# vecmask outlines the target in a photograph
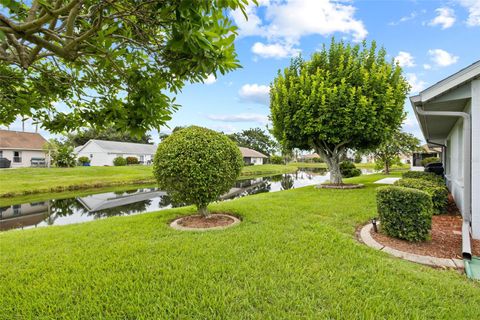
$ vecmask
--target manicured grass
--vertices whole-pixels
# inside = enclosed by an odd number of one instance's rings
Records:
[[[130,184],[155,183],[152,172],[152,166],[124,166],[122,167],[86,167],[64,168],[32,168],[10,169],[0,170],[0,197],[8,197],[27,194],[53,192],[95,188]],[[296,171],[298,169],[292,167],[277,165],[261,165],[244,167],[241,178],[245,178],[253,176],[260,176],[280,174]]]
[[[226,230],[195,233],[171,230],[167,224],[172,218],[194,212],[190,207],[128,217],[115,217],[83,224],[18,231],[0,233],[0,319],[42,319],[59,318],[82,319],[106,318],[115,319],[411,319],[480,319],[480,286],[455,271],[433,269],[394,258],[385,253],[371,249],[357,242],[354,235],[356,227],[375,215],[375,187],[371,182],[386,176],[377,174],[349,180],[366,183],[366,188],[354,190],[331,190],[309,187],[274,193],[261,194],[212,205],[211,210],[235,213],[244,219],[240,225]]]

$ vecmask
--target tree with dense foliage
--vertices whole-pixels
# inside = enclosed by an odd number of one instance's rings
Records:
[[[66,140],[75,146],[79,146],[83,145],[91,139],[126,142],[141,143],[149,144],[152,139],[149,134],[142,134],[139,136],[135,136],[130,134],[126,131],[118,131],[113,128],[108,128],[104,130],[98,130],[93,128],[89,128],[73,133],[69,133]]]
[[[339,164],[347,149],[357,150],[377,147],[394,131],[399,128],[404,118],[403,104],[410,85],[403,76],[400,66],[392,61],[387,61],[385,49],[378,50],[374,41],[369,48],[365,42],[361,45],[353,45],[332,41],[328,50],[324,45],[322,50],[313,54],[310,61],[306,61],[299,57],[293,59],[291,65],[282,72],[278,73],[271,86],[270,95],[271,118],[273,123],[273,134],[281,144],[288,148],[313,149],[326,161],[331,174],[331,183],[342,184],[342,179]]]
[[[373,153],[376,159],[376,161],[382,164],[384,169],[384,174],[389,174],[391,166],[394,164],[396,158],[403,154],[404,155],[414,152],[419,149],[420,140],[411,134],[397,130],[392,133],[380,146],[373,150]]]
[[[239,147],[244,147],[252,149],[260,152],[268,156],[274,153],[278,149],[278,145],[276,141],[266,132],[260,128],[249,129],[228,135]]]
[[[239,176],[243,165],[243,158],[237,146],[225,135],[202,127],[192,126],[175,132],[159,144],[154,160],[154,174],[159,184],[159,188],[167,192],[174,202],[189,204],[194,204],[202,216],[207,217],[209,213],[207,207],[210,202],[217,200],[219,196],[229,191]]]
[[[248,0],[196,1],[193,6],[191,0],[154,0],[150,1],[130,0],[109,1],[105,0],[60,0],[40,1],[9,0],[0,2],[0,124],[7,125],[13,122],[17,117],[30,118],[52,132],[62,132],[88,126],[102,128],[113,127],[118,130],[140,134],[152,128],[158,128],[171,118],[171,114],[178,108],[173,97],[183,86],[184,82],[203,82],[210,74],[225,73],[239,67],[234,47],[236,28],[225,11],[239,9],[245,13]]]

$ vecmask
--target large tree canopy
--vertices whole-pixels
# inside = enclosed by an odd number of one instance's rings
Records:
[[[268,156],[274,153],[278,148],[277,142],[273,139],[270,135],[260,128],[252,128],[254,129],[249,129],[236,133],[228,135],[238,146],[250,148],[260,152]]]
[[[41,122],[44,128],[54,132],[67,131],[84,126],[106,127],[113,126],[117,129],[140,133],[152,128],[157,128],[166,122],[177,107],[172,96],[180,90],[185,82],[202,82],[209,74],[224,73],[239,67],[234,48],[236,29],[224,12],[229,9],[244,9],[249,0],[213,0],[197,1],[193,4],[191,0],[117,0],[60,0],[42,1],[0,0],[0,124],[9,124],[19,116]]]
[[[279,73],[271,86],[270,99],[271,116],[273,124],[273,134],[286,149],[297,148],[305,150],[313,149],[327,162],[331,175],[331,182],[337,184],[342,183],[339,167],[340,159],[347,149],[371,149],[378,146],[395,130],[400,126],[404,117],[403,104],[409,88],[408,83],[402,75],[401,68],[392,61],[387,61],[385,49],[378,50],[374,41],[369,48],[365,42],[361,45],[353,45],[332,41],[328,50],[325,45],[321,51],[313,54],[310,61],[305,61],[301,58],[293,59],[290,67]]]

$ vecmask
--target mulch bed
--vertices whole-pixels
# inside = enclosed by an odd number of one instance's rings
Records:
[[[328,184],[321,184],[317,186],[317,188],[334,189],[357,189],[362,188],[365,186],[362,184],[330,184],[326,183]]]
[[[389,237],[381,233],[375,233],[372,228],[371,234],[374,239],[381,244],[405,252],[442,258],[453,258],[462,259],[462,238],[461,234],[462,224],[462,218],[459,211],[451,197],[449,197],[449,203],[447,207],[448,214],[436,215],[432,217],[432,223],[431,240],[425,242],[415,243]],[[480,255],[480,240],[472,240],[472,253],[477,256]]]
[[[227,226],[235,222],[234,219],[224,214],[210,214],[208,218],[198,215],[194,215],[185,217],[178,221],[177,223],[183,227],[194,228],[205,228],[220,227]]]

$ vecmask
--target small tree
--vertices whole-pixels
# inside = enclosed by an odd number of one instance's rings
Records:
[[[74,153],[74,150],[72,146],[67,144],[60,144],[56,150],[52,155],[52,160],[54,164],[58,167],[74,167],[76,164],[76,157]]]
[[[278,144],[270,135],[260,128],[256,128],[252,129],[248,129],[237,133],[231,134],[229,136],[238,146],[243,147],[250,148],[254,150],[258,151],[268,156],[274,153],[278,148]]]
[[[175,132],[159,144],[154,160],[154,174],[161,189],[166,191],[172,198],[174,202],[192,204],[196,206],[199,213],[205,217],[209,215],[207,207],[210,202],[217,200],[219,196],[230,190],[240,173],[244,161],[238,147],[225,135],[208,129],[195,126],[192,126]]]
[[[374,154],[377,161],[383,165],[385,174],[389,174],[391,167],[399,156],[403,154],[409,154],[419,149],[420,140],[412,135],[408,133],[402,132],[397,130],[392,133],[380,146],[373,151]]]
[[[282,145],[288,149],[295,148],[306,150],[314,149],[326,162],[331,174],[331,183],[342,184],[342,179],[339,164],[347,149],[357,150],[378,147],[389,134],[400,126],[404,117],[403,104],[410,85],[402,75],[400,66],[386,60],[386,53],[383,48],[377,51],[375,42],[368,48],[365,42],[361,45],[346,45],[342,42],[336,43],[333,39],[329,48],[313,54],[310,61],[305,61],[301,58],[293,59],[290,67],[279,73],[271,86],[270,95],[271,118],[273,123],[273,134]]]

